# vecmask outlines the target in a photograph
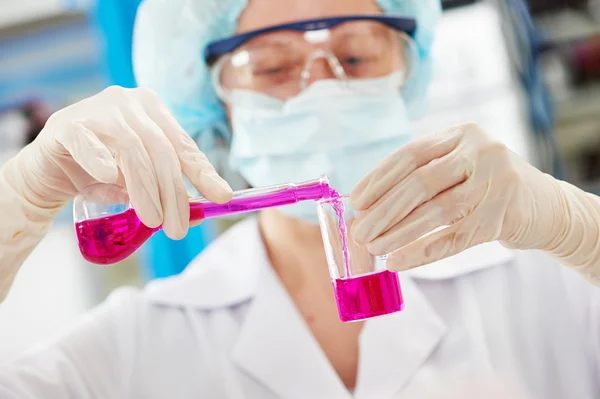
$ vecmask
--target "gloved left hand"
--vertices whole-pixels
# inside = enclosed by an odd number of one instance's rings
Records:
[[[558,240],[563,239],[569,216],[559,182],[528,164],[502,144],[490,138],[475,123],[455,127],[444,133],[421,138],[405,146],[383,161],[355,187],[351,195],[352,206],[360,212],[355,222],[354,241],[365,245],[373,255],[391,254],[386,262],[390,270],[405,270],[449,257],[481,243],[500,240],[510,247],[525,249],[547,249],[555,247]]]

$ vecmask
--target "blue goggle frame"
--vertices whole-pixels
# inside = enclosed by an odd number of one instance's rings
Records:
[[[206,62],[212,62],[218,57],[233,51],[250,40],[263,34],[284,30],[291,30],[303,32],[316,30],[329,29],[343,23],[351,21],[373,21],[381,23],[397,31],[406,33],[412,37],[416,30],[416,23],[415,19],[386,15],[359,15],[355,16],[333,17],[307,20],[273,26],[237,35],[210,43],[205,50],[204,55]]]

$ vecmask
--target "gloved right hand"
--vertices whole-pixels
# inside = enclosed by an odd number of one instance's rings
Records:
[[[158,97],[152,91],[143,88],[129,89],[110,87],[98,94],[59,111],[51,117],[37,139],[17,155],[14,165],[7,177],[29,203],[41,209],[57,209],[68,203],[81,189],[98,182],[120,185],[127,189],[133,206],[142,222],[152,228],[162,225],[165,232],[170,238],[179,239],[184,237],[189,226],[189,198],[183,182],[182,172],[198,190],[201,194],[211,201],[221,203],[229,201],[232,195],[232,189],[217,173],[206,157],[178,123]]]

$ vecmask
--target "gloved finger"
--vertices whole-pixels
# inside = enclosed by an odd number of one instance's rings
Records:
[[[421,205],[389,230],[369,243],[367,247],[369,251],[372,255],[379,256],[389,254],[411,243],[438,228],[451,225],[463,219],[471,213],[473,206],[468,198],[468,194],[469,188],[465,185],[459,185],[448,190],[440,194],[431,200]]]
[[[152,162],[141,138],[127,123],[120,114],[111,119],[110,131],[96,131],[96,134],[114,155],[117,164],[122,173],[130,200],[139,218],[147,227],[154,228],[160,226],[163,221],[163,214],[157,180]]]
[[[56,139],[79,165],[93,178],[99,182],[107,184],[113,184],[118,178],[118,169],[116,161],[109,150],[98,138],[94,133],[79,123],[73,122],[64,130],[57,133]]]
[[[182,239],[187,233],[189,226],[190,209],[188,195],[183,180],[179,160],[171,143],[160,128],[145,112],[142,108],[134,104],[123,111],[127,122],[139,135],[152,163],[158,186],[161,207],[163,214],[163,230],[170,239]]]
[[[145,97],[143,101],[146,111],[150,116],[163,131],[172,144],[179,159],[183,173],[200,193],[209,200],[218,203],[224,203],[230,201],[232,197],[232,190],[228,183],[218,175],[215,169],[204,154],[200,151],[197,145],[184,130],[157,96],[150,91]]]
[[[393,227],[419,206],[433,198],[437,195],[463,182],[469,177],[471,168],[467,157],[461,149],[457,148],[451,153],[436,159],[415,170],[366,210],[361,213],[356,223],[356,230],[353,238],[357,243],[367,244]]]
[[[433,232],[390,254],[387,258],[387,268],[394,271],[403,271],[435,262],[457,254],[469,248],[480,244],[486,241],[483,234],[479,234],[480,227],[475,224],[470,222],[470,218],[468,217],[448,227]]]
[[[358,211],[367,209],[415,170],[434,160],[452,152],[458,145],[463,135],[462,130],[455,128],[447,132],[423,137],[404,146],[385,159],[371,172],[357,184],[350,195],[351,206]]]

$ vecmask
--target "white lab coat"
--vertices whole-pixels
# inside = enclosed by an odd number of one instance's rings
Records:
[[[144,398],[311,398],[416,398],[443,383],[491,371],[526,388],[534,399],[600,399],[600,290],[537,252],[512,252],[497,244],[487,244],[400,277],[406,304],[405,311],[366,322],[360,341],[360,354],[357,384],[353,395],[346,390],[269,265],[254,217],[231,229],[198,257],[182,275],[150,284],[144,291],[121,289],[53,344],[36,348],[15,363],[0,370],[0,398]]]

